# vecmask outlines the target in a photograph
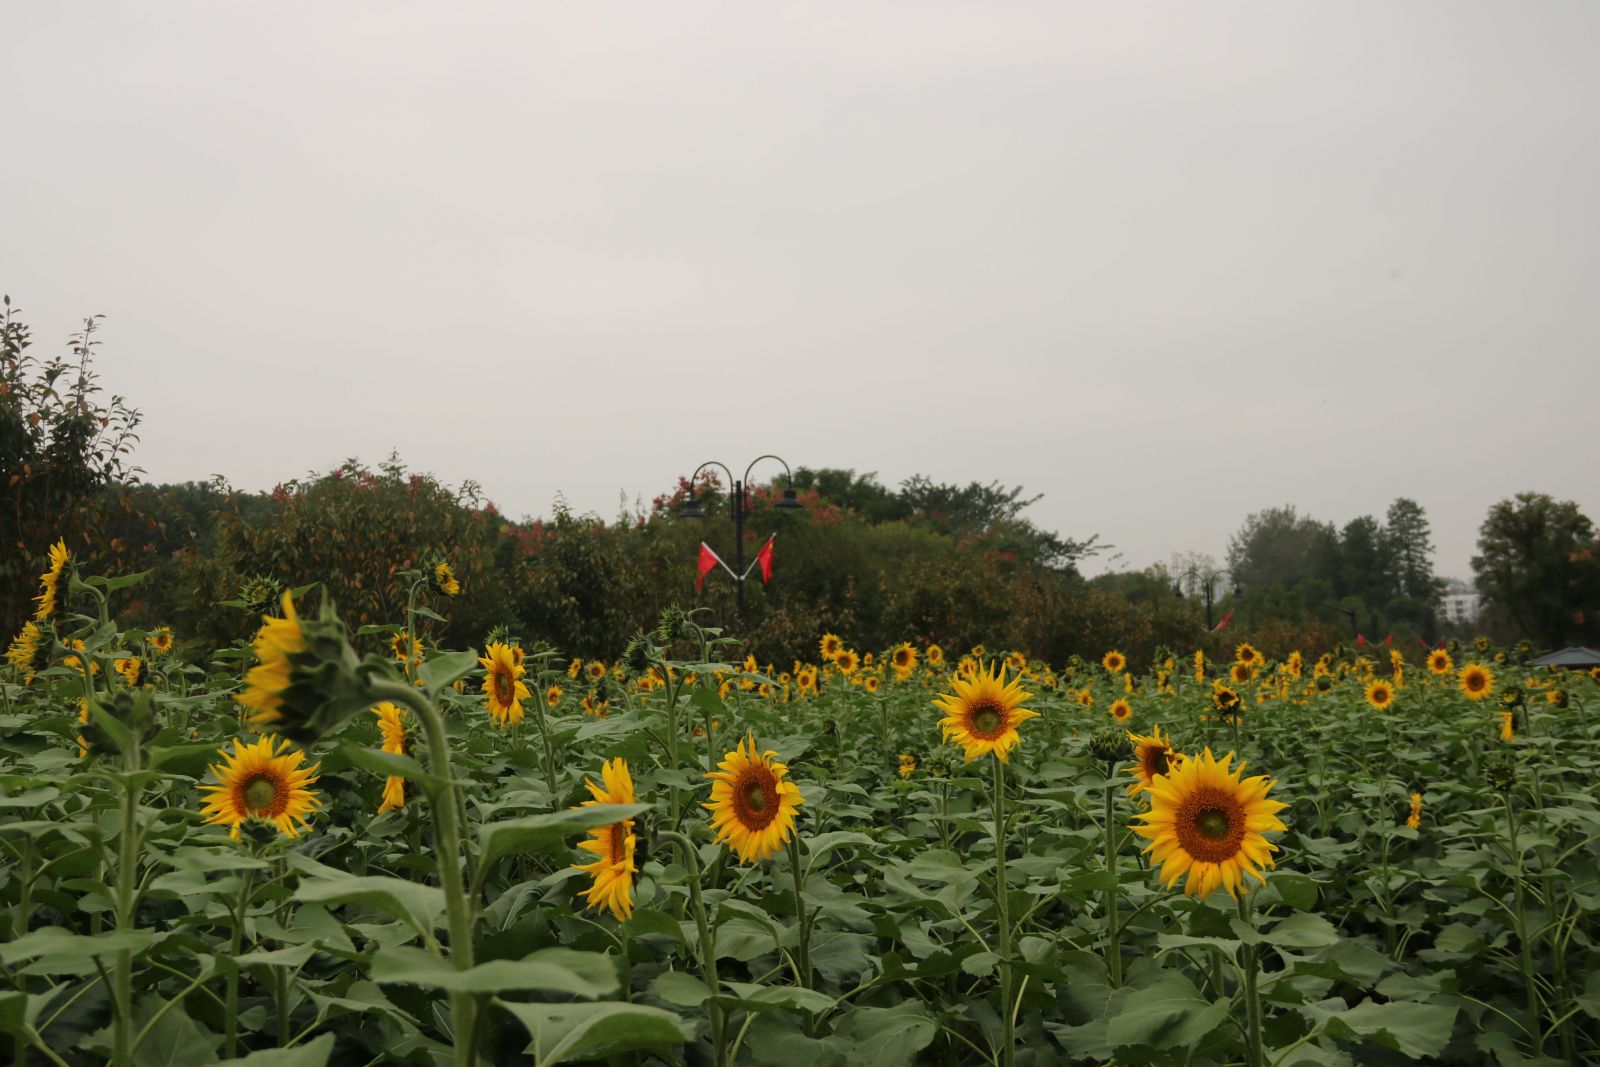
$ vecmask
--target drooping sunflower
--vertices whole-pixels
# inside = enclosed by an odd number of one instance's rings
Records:
[[[1365,689],[1366,702],[1375,710],[1387,710],[1393,704],[1395,696],[1394,687],[1390,682],[1379,679],[1371,682]]]
[[[825,660],[833,660],[844,647],[842,639],[836,634],[830,632],[823,635],[819,642],[819,649],[821,657]]]
[[[209,795],[200,811],[206,824],[229,827],[235,841],[239,838],[239,827],[247,818],[258,817],[274,821],[283,835],[294,837],[309,825],[308,817],[321,803],[310,785],[317,780],[318,765],[303,767],[304,751],[290,749],[287,740],[262,736],[255,742],[242,744],[236,738],[232,743],[234,752],[218,749],[223,763],[209,767],[218,784],[201,786]]]
[[[1160,876],[1163,886],[1169,889],[1182,877],[1186,894],[1204,898],[1220,886],[1236,897],[1247,876],[1264,882],[1260,868],[1274,866],[1271,854],[1277,847],[1265,839],[1264,833],[1287,829],[1276,814],[1288,806],[1266,796],[1276,783],[1262,775],[1240,780],[1246,764],[1242,761],[1230,771],[1233,752],[1218,761],[1208,748],[1200,756],[1187,759],[1167,773],[1154,779],[1148,788],[1151,810],[1138,816],[1144,823],[1132,829],[1150,842],[1144,850],[1161,868]]]
[[[1123,672],[1126,667],[1126,658],[1123,653],[1117,650],[1110,650],[1104,654],[1101,663],[1105,670],[1115,674]]]
[[[157,655],[165,655],[172,650],[174,643],[173,631],[167,626],[159,626],[149,632],[148,641],[153,653]]]
[[[403,709],[385,700],[371,709],[378,718],[382,752],[404,756],[409,755]],[[405,801],[405,778],[389,774],[386,778],[378,814],[403,808]]]
[[[495,642],[488,645],[485,656],[478,659],[486,672],[482,685],[491,715],[497,725],[503,728],[521,722],[525,715],[521,701],[530,699],[531,693],[521,680],[526,670],[515,665],[510,647],[502,642]]]
[[[130,688],[138,688],[146,683],[148,672],[148,664],[142,657],[134,656],[133,657],[117,658],[114,662],[114,668],[125,680]]]
[[[925,659],[928,665],[933,668],[939,668],[943,666],[944,662],[944,652],[941,646],[937,644],[930,644],[925,651]]]
[[[77,698],[79,707],[78,723],[86,727],[90,721],[90,712],[87,698],[81,696]],[[89,742],[86,736],[80,733],[76,737],[76,742],[78,746],[78,759],[84,759],[89,755],[90,749]]]
[[[835,667],[842,673],[847,676],[853,675],[860,667],[860,658],[854,650],[847,648],[843,648],[835,656],[833,660]]]
[[[955,676],[950,680],[954,693],[939,696],[932,703],[946,714],[939,724],[945,739],[954,741],[963,747],[967,761],[992,753],[1003,762],[1008,762],[1010,750],[1020,743],[1019,724],[1039,714],[1020,706],[1034,694],[1023,691],[1019,677],[1006,682],[1004,669],[991,667],[966,678]]]
[[[1504,710],[1496,713],[1499,721],[1499,740],[1509,743],[1514,741],[1514,711]]]
[[[24,684],[31,684],[36,674],[47,665],[49,647],[40,628],[33,622],[29,620],[8,647],[6,657]]]
[[[1410,811],[1406,821],[1406,827],[1417,831],[1420,827],[1420,821],[1423,804],[1423,795],[1419,792],[1412,792],[1410,796]]]
[[[630,818],[588,830],[589,839],[579,843],[578,848],[593,855],[595,859],[586,864],[573,864],[577,869],[590,874],[592,880],[589,888],[583,891],[588,907],[608,909],[619,921],[626,921],[632,914],[632,892],[634,877],[637,873],[634,820]],[[620,757],[607,761],[602,768],[602,786],[587,778],[585,784],[593,799],[580,803],[579,808],[601,804],[633,804],[637,800],[627,761]]]
[[[891,663],[895,671],[899,674],[908,674],[915,669],[918,658],[917,650],[908,643],[902,643],[891,652]]]
[[[902,753],[899,757],[899,762],[898,775],[903,779],[911,777],[916,771],[919,763],[913,755],[906,753]]]
[[[1124,698],[1119,698],[1113,702],[1108,710],[1111,717],[1118,723],[1125,723],[1132,718],[1133,710],[1130,702]]]
[[[435,592],[445,596],[453,597],[460,594],[460,584],[448,562],[441,560],[434,564],[430,576],[430,584]]]
[[[254,726],[275,723],[281,718],[284,691],[289,688],[291,671],[290,656],[306,651],[307,644],[294,608],[290,592],[285,590],[282,596],[283,619],[263,615],[263,624],[252,644],[258,663],[247,672],[245,679],[246,689],[233,699],[254,711],[249,720]]]
[[[737,854],[741,863],[753,863],[766,859],[786,843],[794,827],[797,809],[804,799],[797,786],[786,779],[787,767],[775,760],[776,752],[769,750],[758,753],[752,733],[719,763],[719,769],[706,775],[712,782],[711,802],[703,805],[710,812],[717,843],[727,843]]]
[[[1446,649],[1438,648],[1430,652],[1427,659],[1427,668],[1433,675],[1446,675],[1453,671],[1454,665],[1450,654]]]
[[[70,556],[63,539],[49,548],[49,567],[40,578],[41,592],[35,599],[38,605],[34,615],[34,620],[43,621],[54,619],[66,605],[61,593],[60,585]]]
[[[1494,677],[1490,668],[1475,662],[1470,662],[1461,669],[1458,678],[1459,689],[1469,700],[1480,701],[1492,694],[1494,687]]]
[[[1182,760],[1183,756],[1172,747],[1170,736],[1163,736],[1160,726],[1156,724],[1150,736],[1138,735],[1130,732],[1128,736],[1134,747],[1132,773],[1135,779],[1128,787],[1129,796],[1136,796],[1147,790],[1156,778],[1167,773]]]

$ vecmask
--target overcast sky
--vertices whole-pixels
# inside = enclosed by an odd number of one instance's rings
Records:
[[[577,509],[615,515],[619,492],[647,499],[707,457],[738,466],[769,450],[797,465],[856,467],[893,484],[918,471],[941,481],[999,480],[1045,494],[1032,517],[1074,538],[1097,533],[1137,567],[1188,549],[1218,553],[1248,512],[1286,503],[1338,524],[1411,495],[1433,520],[1440,573],[1464,576],[1486,508],[1523,488],[1576,500],[1600,521],[1596,404],[1600,368],[1600,3],[989,4],[37,3],[8,5],[1,40],[0,286],[23,310],[40,352],[56,350],[85,314],[106,314],[100,369],[147,417],[136,458],[155,482],[224,476],[247,489],[390,451],[454,484],[471,477],[512,516],[547,514],[558,491]]]

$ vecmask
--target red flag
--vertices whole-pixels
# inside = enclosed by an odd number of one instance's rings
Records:
[[[1419,642],[1425,650],[1431,650],[1431,647],[1427,641],[1423,638],[1419,637],[1418,640]]]
[[[1221,632],[1232,618],[1234,611],[1230,609],[1221,620],[1214,628],[1211,632],[1216,633]]]
[[[1368,643],[1366,638],[1358,633],[1356,643],[1358,647],[1364,647]]]
[[[756,561],[760,567],[763,585],[769,584],[772,574],[773,562],[773,554],[775,534],[768,537],[768,539],[756,557]]]
[[[1392,646],[1393,638],[1392,633],[1387,634],[1383,642],[1385,646]]]
[[[702,590],[704,577],[720,562],[719,558],[703,541],[700,546],[697,568],[696,588],[697,592]]]

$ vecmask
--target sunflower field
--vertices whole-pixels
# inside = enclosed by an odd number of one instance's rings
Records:
[[[1044,663],[1021,651],[911,644],[867,651],[829,632],[808,662],[762,664],[695,614],[668,608],[607,661],[583,661],[501,630],[472,650],[435,647],[462,583],[444,558],[409,572],[404,613],[352,628],[314,588],[251,588],[236,607],[260,618],[254,639],[189,663],[170,629],[122,628],[116,613],[141,577],[88,575],[61,544],[0,670],[0,1039],[18,1065],[741,1064],[890,1067],[897,1064],[1571,1064],[1600,1058],[1599,677],[1531,667],[1531,650],[1449,645],[1407,658],[1391,648],[1308,650],[1274,662],[1244,643],[1226,663],[1177,648],[1136,664],[1112,648],[1097,662]]]

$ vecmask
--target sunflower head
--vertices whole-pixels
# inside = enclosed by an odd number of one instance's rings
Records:
[[[1470,662],[1463,667],[1458,676],[1458,683],[1460,691],[1467,699],[1477,701],[1482,700],[1491,695],[1494,689],[1494,676],[1490,668],[1476,662]]]
[[[821,657],[825,660],[832,660],[844,649],[842,639],[836,634],[830,632],[823,635],[819,642],[819,649]]]
[[[1277,848],[1262,835],[1287,829],[1277,814],[1288,806],[1266,796],[1276,783],[1262,776],[1243,779],[1244,762],[1230,770],[1233,752],[1218,761],[1207,748],[1200,756],[1188,759],[1153,781],[1148,788],[1151,810],[1138,816],[1144,823],[1132,829],[1150,842],[1144,850],[1161,868],[1160,879],[1170,889],[1182,877],[1186,894],[1207,897],[1217,888],[1224,888],[1233,896],[1247,886],[1246,876],[1264,882],[1260,868],[1274,866],[1271,854]]]
[[[839,671],[847,676],[853,675],[860,667],[861,661],[857,653],[853,649],[843,648],[835,656],[833,661],[835,666]]]
[[[915,668],[918,656],[916,649],[908,643],[902,643],[891,652],[891,662],[894,669],[901,673],[907,673]]]
[[[1212,702],[1213,706],[1216,710],[1226,713],[1234,712],[1241,704],[1238,692],[1230,686],[1218,683],[1213,685]]]
[[[289,592],[282,594],[282,618],[265,617],[252,646],[258,662],[245,675],[245,691],[234,698],[251,711],[249,722],[258,728],[278,733],[300,745],[312,743],[348,716],[375,703],[372,684],[374,673],[391,671],[374,661],[360,662],[348,641],[345,628],[329,599],[324,599],[318,619],[303,619],[297,615]]]
[[[1131,704],[1127,699],[1119,698],[1113,702],[1109,709],[1109,714],[1119,724],[1128,722],[1133,717],[1133,710]]]
[[[1126,658],[1122,652],[1117,650],[1110,650],[1103,655],[1101,663],[1104,669],[1115,674],[1123,672],[1126,666]]]
[[[1484,769],[1485,780],[1494,790],[1503,794],[1508,794],[1516,783],[1516,769],[1513,761],[1505,757],[1497,757],[1486,762]]]
[[[914,755],[907,753],[902,753],[899,757],[899,764],[898,773],[900,778],[905,779],[911,777],[917,769],[918,765],[918,761]]]
[[[1429,672],[1436,675],[1443,675],[1451,673],[1454,665],[1450,654],[1446,649],[1441,648],[1430,651],[1426,663]]]
[[[1238,645],[1235,651],[1235,662],[1250,667],[1258,666],[1265,663],[1265,656],[1251,644],[1246,642]]]
[[[688,633],[690,619],[685,611],[675,603],[662,610],[658,620],[655,635],[662,645],[669,648]]]
[[[1405,825],[1412,830],[1419,830],[1423,803],[1423,793],[1413,791],[1410,795],[1410,810]]]
[[[717,770],[705,775],[712,780],[711,802],[703,805],[710,811],[717,842],[728,844],[737,854],[741,863],[758,862],[771,856],[787,842],[795,824],[797,809],[804,801],[798,787],[787,779],[787,767],[776,760],[776,752],[770,750],[759,752],[751,733],[732,751],[728,752]]]
[[[926,661],[930,667],[938,668],[943,666],[944,662],[944,653],[942,647],[937,644],[930,644],[925,651],[925,657]]]
[[[1091,738],[1089,744],[1089,751],[1092,758],[1107,765],[1109,774],[1116,764],[1132,755],[1134,750],[1128,734],[1117,728],[1106,728],[1095,733]]]
[[[153,629],[148,636],[148,641],[153,653],[157,655],[164,655],[171,652],[174,644],[174,637],[173,632],[169,627],[160,626]]]
[[[265,576],[257,575],[244,580],[241,584],[237,599],[233,604],[242,607],[252,614],[265,614],[278,601],[280,585],[275,579]]]
[[[562,687],[558,685],[552,684],[546,690],[545,698],[547,707],[553,708],[558,707],[564,694]]]
[[[35,676],[48,665],[51,643],[38,625],[32,621],[27,621],[11,643],[6,654],[7,660],[25,684],[31,684]]]
[[[631,818],[588,830],[588,838],[577,846],[595,858],[590,862],[573,866],[591,875],[591,885],[583,894],[589,907],[609,910],[618,920],[626,921],[632,914],[632,888],[637,872],[635,822]],[[601,804],[633,804],[637,800],[627,761],[619,757],[602,764],[602,784],[586,778],[585,785],[593,798],[582,803],[579,808]]]
[[[222,764],[213,764],[210,769],[218,784],[200,787],[208,795],[201,810],[206,824],[227,826],[235,840],[240,840],[240,826],[252,817],[268,820],[285,836],[294,837],[309,825],[309,817],[322,802],[310,787],[317,779],[318,765],[304,766],[304,751],[290,748],[286,740],[264,736],[251,743],[232,742],[233,751],[219,749]]]
[[[951,678],[952,692],[936,698],[933,702],[946,715],[939,721],[944,737],[962,746],[968,761],[992,753],[1003,762],[1008,761],[1010,751],[1020,743],[1019,724],[1039,714],[1020,706],[1033,695],[1022,689],[1020,679],[1006,681],[1004,668],[989,667],[964,678],[959,674]]]
[[[124,679],[130,688],[139,688],[146,683],[148,676],[148,663],[144,658],[136,656],[115,659],[114,668]]]
[[[404,756],[410,755],[412,748],[411,740],[407,731],[405,710],[390,702],[384,700],[371,709],[377,717],[380,734],[382,752]],[[405,801],[405,778],[389,774],[386,778],[378,814],[403,808]]]
[[[863,686],[868,693],[874,694],[880,692],[882,681],[877,675],[871,675],[864,679]]]
[[[1129,733],[1128,738],[1133,747],[1134,766],[1132,771],[1135,780],[1128,788],[1129,796],[1136,796],[1148,789],[1156,778],[1166,774],[1183,760],[1183,756],[1172,747],[1170,736],[1163,736],[1160,726],[1156,725],[1149,736]]]
[[[659,652],[643,632],[635,634],[629,641],[625,649],[621,663],[628,676],[635,679],[643,677],[649,673],[654,663],[659,657]],[[745,669],[753,670],[753,664]]]
[[[531,694],[523,680],[527,669],[517,663],[511,646],[498,642],[489,644],[479,662],[486,671],[482,686],[490,713],[497,726],[504,727],[520,723],[525,716],[522,701],[530,699]]]
[[[50,547],[48,569],[40,576],[41,592],[35,599],[38,604],[33,618],[38,621],[50,621],[55,619],[65,610],[66,600],[62,586],[71,557],[63,539]]]
[[[434,592],[440,595],[452,597],[459,595],[461,589],[459,581],[454,574],[450,564],[446,561],[441,559],[434,562],[429,572],[429,583]]]
[[[1388,710],[1393,704],[1395,697],[1394,687],[1389,681],[1381,680],[1375,680],[1368,684],[1365,690],[1365,697],[1368,704],[1375,710]]]

